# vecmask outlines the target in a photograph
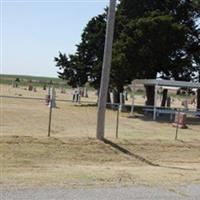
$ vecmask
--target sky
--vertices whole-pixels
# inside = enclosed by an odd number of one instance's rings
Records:
[[[81,34],[88,21],[93,17],[103,12],[105,7],[109,5],[109,0],[47,0],[1,0],[1,74],[16,74],[55,77],[57,76],[57,69],[55,66],[54,57],[57,56],[59,51],[68,54],[74,53],[76,49],[75,45],[79,43],[81,39]]]
[[[54,57],[58,55],[59,51],[63,53],[70,54],[75,52],[76,46],[81,40],[81,34],[88,21],[95,16],[102,13],[105,7],[109,5],[109,0],[0,0],[1,4],[0,14],[1,34],[0,46],[1,51],[0,72],[2,74],[14,74],[31,75],[56,77],[58,68],[55,67]]]

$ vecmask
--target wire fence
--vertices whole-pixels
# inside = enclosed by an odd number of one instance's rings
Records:
[[[47,137],[45,136],[58,137],[96,137],[97,111],[97,103],[90,101],[83,101],[80,103],[75,103],[71,100],[57,99],[55,109],[45,104],[45,98],[37,97],[23,97],[7,96],[0,96],[1,100],[1,117],[0,121],[1,133],[2,136],[9,136],[13,135],[18,136]],[[176,110],[173,114],[167,113],[158,113],[157,120],[153,121],[153,107],[141,106],[134,105],[134,114],[132,111],[132,105],[123,106],[118,104],[107,104],[105,128],[106,138],[135,139],[172,139],[191,140],[200,139],[200,118],[190,113],[183,114],[180,109]],[[179,119],[181,114],[181,120],[177,120],[177,114]]]

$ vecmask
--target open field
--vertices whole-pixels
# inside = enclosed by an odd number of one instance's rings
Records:
[[[109,141],[102,142],[95,139],[96,125],[96,113],[97,107],[93,104],[89,105],[85,103],[80,105],[76,105],[70,102],[57,102],[57,108],[53,109],[51,138],[47,138],[49,108],[45,105],[43,100],[29,100],[1,98],[0,111],[1,109],[0,125],[1,135],[0,140],[1,164],[1,178],[0,183],[2,187],[18,186],[20,187],[57,186],[72,187],[76,186],[107,185],[115,185],[119,184],[124,185],[140,184],[151,185],[175,185],[192,183],[196,184],[200,184],[200,123],[199,118],[188,119],[188,129],[179,130],[179,140],[175,141],[174,138],[176,130],[168,120],[152,121],[151,117],[141,115],[137,114],[134,118],[131,118],[129,113],[120,113],[119,122],[119,139],[115,139],[116,127],[116,111],[107,110],[106,116],[106,137]],[[45,92],[40,89],[36,93],[27,91],[22,88],[15,89],[8,86],[4,86],[0,94],[14,96],[20,96],[17,94],[22,94],[22,96],[32,96],[44,98]],[[56,93],[59,99],[69,99],[71,95],[71,91],[67,89],[67,94]],[[89,95],[90,102],[95,102],[95,93],[91,91]]]
[[[18,84],[22,86],[29,84],[29,83],[31,80],[33,85],[38,85],[42,86],[45,83],[49,83],[51,81],[55,84],[57,85],[65,83],[65,82],[58,78],[52,77],[40,77],[36,76],[20,75],[12,75],[4,74],[0,74],[0,84],[11,84],[11,86],[13,82],[17,79],[19,79],[20,80]]]
[[[47,77],[37,76],[21,75],[16,75],[4,74],[0,74],[0,78],[6,80],[15,80],[17,78],[24,80],[31,80],[46,81],[51,81],[49,80],[58,81],[56,82],[62,81],[58,78],[54,77]]]

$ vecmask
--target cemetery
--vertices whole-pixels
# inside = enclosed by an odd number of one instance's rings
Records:
[[[131,91],[132,85],[125,88],[125,93],[120,94],[120,103],[110,107],[106,110],[105,133],[105,137],[110,142],[101,142],[95,139],[95,135],[97,119],[97,94],[96,90],[78,88],[74,89],[58,87],[48,85],[36,87],[29,91],[30,85],[16,87],[11,84],[9,85],[1,84],[1,111],[6,114],[2,115],[0,121],[1,128],[0,147],[3,154],[4,171],[3,184],[4,187],[14,185],[32,187],[37,185],[48,186],[53,181],[55,185],[73,187],[73,185],[79,186],[92,184],[97,186],[108,185],[112,186],[118,184],[120,179],[124,185],[141,184],[147,184],[153,186],[161,185],[169,187],[189,182],[197,184],[200,176],[199,162],[200,162],[199,142],[200,118],[196,115],[195,104],[188,103],[186,108],[182,101],[187,98],[188,100],[193,99],[196,95],[186,96],[188,95],[179,96],[173,89],[169,88],[168,94],[172,98],[170,107],[167,106],[164,111],[180,108],[184,115],[177,116],[173,111],[173,120],[163,112],[156,115],[156,120],[153,119],[154,115],[154,107],[147,107],[145,104],[146,99],[143,84],[140,84]],[[161,89],[159,85],[158,90],[156,111],[158,111],[162,101]],[[52,113],[50,129],[49,124],[50,109]],[[113,170],[106,170],[108,166]],[[122,164],[126,162],[126,167]],[[184,176],[179,174],[184,172]],[[112,92],[110,95],[112,100]]]
[[[30,188],[31,200],[35,199],[35,190],[44,188],[59,196],[58,189],[81,187],[83,193],[92,198],[84,189],[92,187],[98,188],[115,187],[121,195],[106,199],[123,199],[122,187],[146,186],[151,190],[152,186],[161,191],[155,199],[168,199],[172,196],[178,199],[190,199],[187,193],[177,192],[174,188],[178,186],[186,186],[193,188],[200,185],[200,46],[200,28],[199,1],[168,0],[164,1],[108,0],[110,1],[28,1],[10,2],[5,1],[1,3],[3,31],[2,40],[2,65],[5,71],[0,78],[0,132],[0,167],[1,171],[0,190],[4,192],[5,200],[7,194],[15,197],[15,192],[27,199],[24,188]],[[161,187],[171,192],[169,197],[162,194]],[[49,199],[43,191],[38,199]],[[71,199],[62,197],[58,198],[52,195],[51,199]],[[75,193],[74,199],[83,199],[81,195],[77,198]],[[104,199],[94,193],[96,199]],[[148,198],[154,199],[149,191]],[[18,187],[23,191],[18,193]]]
[[[29,135],[29,129],[26,130],[26,127],[33,127],[33,132],[35,126],[33,121],[36,120],[27,110],[38,114],[38,122],[35,131],[35,135],[40,136],[44,136],[47,131],[49,112],[49,107],[53,107],[52,122],[52,132],[56,132],[56,135],[64,136],[66,134],[72,136],[79,129],[75,135],[84,136],[94,136],[96,122],[97,100],[98,99],[95,90],[77,89],[65,89],[65,93],[62,92],[62,88],[57,88],[49,86],[46,86],[45,90],[41,87],[35,88],[35,91],[25,90],[25,86],[16,88],[9,85],[1,85],[2,91],[1,95],[8,98],[1,98],[3,103],[1,106],[3,111],[10,114],[5,115],[6,119],[2,118],[2,123],[15,124],[21,124],[15,119],[20,115],[23,120],[22,121],[25,127],[21,125],[15,130],[18,135]],[[173,103],[171,99],[171,107],[159,107],[159,105],[162,101],[162,96],[157,96],[156,106],[149,107],[145,105],[145,98],[144,93],[128,92],[128,94],[120,94],[120,103],[108,108],[106,112],[108,116],[106,123],[106,128],[108,137],[115,138],[116,128],[116,123],[119,123],[119,128],[120,137],[134,138],[139,136],[147,138],[151,138],[152,137],[173,139],[178,118],[178,111],[180,108],[180,119],[183,114],[184,122],[183,126],[188,127],[188,130],[181,130],[181,138],[199,138],[198,131],[200,125],[199,112],[195,108],[195,104],[188,104],[187,110],[182,103],[183,99],[189,99],[194,98],[186,96],[184,97],[175,96],[172,92],[173,99]],[[5,126],[3,134],[8,135],[10,132],[9,126]],[[119,109],[119,122],[115,120]],[[148,126],[143,131],[140,127]],[[155,128],[153,130],[148,128],[149,125]],[[163,127],[163,131],[159,133],[160,127]],[[137,87],[141,90],[142,87]],[[30,100],[25,99],[30,97]],[[70,126],[76,124],[76,126]],[[112,93],[110,95],[112,98]]]
[[[165,185],[170,185],[184,183],[188,181],[199,182],[195,179],[200,176],[198,167],[199,157],[199,129],[200,127],[199,118],[196,118],[196,123],[187,123],[188,129],[183,129],[179,130],[179,140],[174,140],[176,128],[172,127],[172,122],[167,119],[154,121],[151,115],[144,116],[134,112],[135,117],[129,117],[132,116],[131,110],[119,112],[119,134],[116,141],[116,110],[108,109],[106,112],[106,133],[105,137],[116,144],[149,160],[155,164],[174,167],[181,165],[185,176],[179,176],[180,170],[160,167],[154,167],[133,156],[128,157],[124,154],[119,152],[116,154],[115,150],[95,139],[94,134],[96,127],[96,106],[93,106],[97,100],[96,91],[88,91],[88,98],[81,97],[81,103],[73,102],[73,95],[74,90],[67,89],[64,95],[59,88],[51,88],[47,86],[45,91],[42,87],[35,91],[24,90],[24,87],[13,88],[12,85],[1,85],[2,91],[4,96],[14,96],[17,98],[1,98],[1,110],[7,114],[2,116],[0,121],[2,132],[0,139],[1,143],[1,147],[6,161],[4,171],[4,183],[11,184],[9,181],[11,176],[16,178],[11,182],[20,185],[47,185],[52,181],[56,184],[64,185],[67,181],[68,185],[90,184],[89,183],[100,185],[103,184],[111,185],[116,184],[121,178],[124,184],[132,184],[133,179],[135,183],[142,184],[162,184],[165,179]],[[49,98],[53,93],[56,97],[52,112],[51,137],[47,137],[49,110]],[[136,105],[143,102],[143,96],[136,93],[135,96]],[[131,106],[132,100],[131,95],[128,95],[128,101],[124,101]],[[112,166],[113,173],[109,170],[105,171],[107,165]],[[22,99],[22,97],[32,97],[39,99]],[[15,157],[8,159],[13,152]],[[127,163],[127,167],[122,166],[125,161]],[[89,169],[91,176],[86,176]],[[66,173],[66,169],[70,172],[70,176]],[[149,174],[151,168],[153,169],[153,173]],[[30,174],[29,169],[34,169]],[[88,104],[88,100],[94,103]],[[187,170],[195,168],[195,171]],[[98,170],[104,170],[103,174]],[[186,162],[187,157],[187,164],[180,164]],[[23,170],[19,171],[22,168],[19,166],[23,166]],[[67,102],[58,100],[68,100]],[[53,166],[52,163],[58,163]],[[15,159],[18,160],[16,164]]]

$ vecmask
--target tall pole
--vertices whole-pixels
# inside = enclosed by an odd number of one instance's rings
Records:
[[[103,65],[102,70],[101,81],[99,97],[98,104],[97,123],[97,130],[96,137],[101,140],[104,139],[105,123],[105,118],[106,104],[108,89],[110,76],[110,72],[112,56],[112,49],[114,32],[115,16],[115,14],[116,0],[110,0],[110,2],[107,20],[106,35],[104,51]]]

